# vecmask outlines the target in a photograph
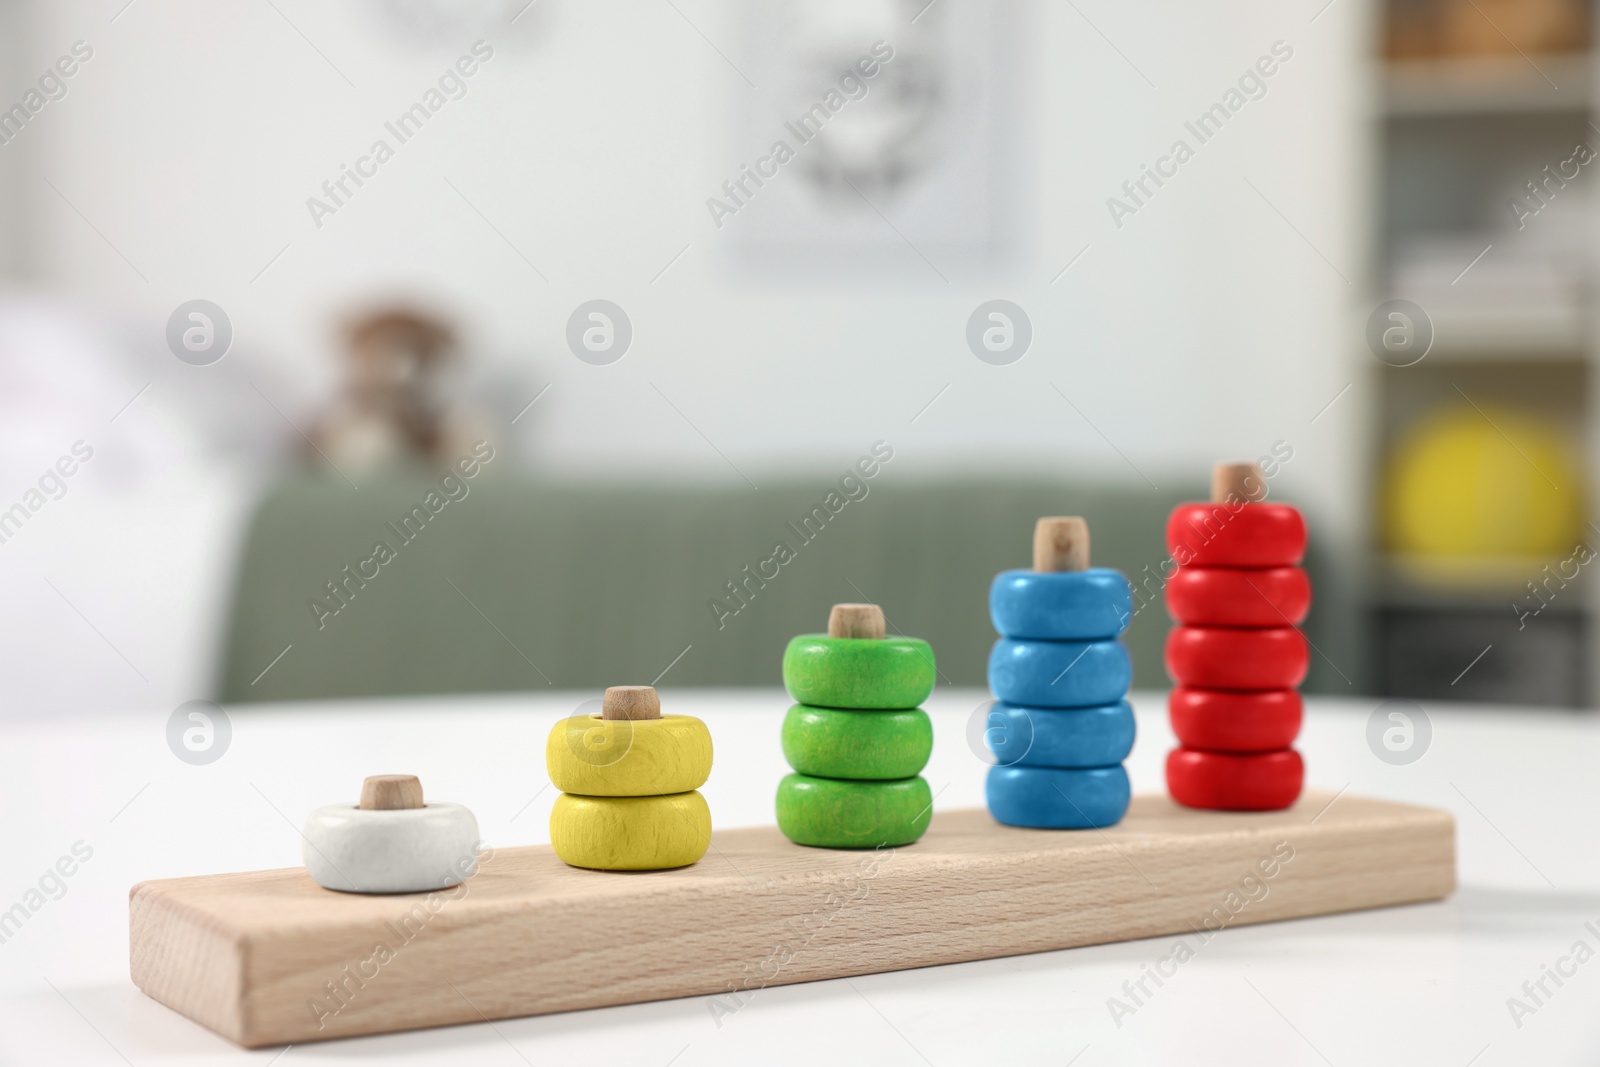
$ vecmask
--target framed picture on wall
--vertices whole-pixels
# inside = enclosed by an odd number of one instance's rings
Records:
[[[1026,40],[1021,13],[991,0],[957,4],[923,0],[819,0],[802,5],[751,5],[745,15],[746,49],[760,78],[735,119],[733,171],[707,207],[719,227],[734,230],[730,244],[741,267],[800,274],[844,268],[934,279],[978,260],[986,267],[1015,250],[1010,220],[1027,194],[1018,148],[1023,135],[1020,41]]]

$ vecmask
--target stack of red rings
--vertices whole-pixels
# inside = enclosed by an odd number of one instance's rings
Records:
[[[1165,589],[1169,613],[1180,625],[1170,633],[1165,650],[1166,669],[1176,684],[1169,698],[1169,720],[1181,746],[1170,753],[1165,767],[1169,791],[1176,802],[1190,807],[1226,810],[1275,810],[1290,807],[1299,796],[1305,775],[1302,757],[1291,746],[1301,728],[1302,702],[1296,687],[1303,681],[1309,662],[1307,641],[1297,628],[1309,609],[1312,588],[1300,566],[1307,538],[1304,520],[1296,508],[1248,501],[1266,488],[1258,470],[1254,472],[1256,493],[1243,496],[1213,491],[1223,501],[1179,505],[1167,523],[1168,548],[1178,568]]]

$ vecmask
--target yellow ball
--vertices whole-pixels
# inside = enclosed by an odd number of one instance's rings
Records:
[[[672,715],[643,720],[608,720],[586,715],[569,717],[555,724],[548,737],[546,751],[547,770],[552,783],[563,792],[598,797],[635,797],[683,793],[700,788],[709,777],[713,755],[711,737],[704,723],[692,716]]]
[[[577,867],[606,870],[650,870],[680,867],[699,861],[710,844],[711,822],[709,808],[700,792],[692,791],[672,795],[639,797],[593,797],[564,794],[555,802],[550,821],[551,842],[555,852],[565,863]]]
[[[1384,492],[1384,531],[1389,548],[1404,553],[1437,557],[1547,556],[1567,553],[1581,535],[1582,511],[1581,477],[1569,445],[1544,423],[1513,411],[1482,405],[1482,412],[1470,407],[1451,408],[1422,420],[1400,441],[1390,460]]]

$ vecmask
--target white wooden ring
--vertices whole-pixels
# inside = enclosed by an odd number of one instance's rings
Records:
[[[420,808],[369,810],[350,804],[327,805],[312,812],[304,825],[302,855],[311,878],[326,889],[371,894],[423,892],[456,886],[474,873],[479,839],[477,822],[469,809],[459,804],[431,802]]]

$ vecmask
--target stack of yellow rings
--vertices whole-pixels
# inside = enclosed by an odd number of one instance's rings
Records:
[[[681,867],[698,861],[710,846],[710,811],[698,789],[708,779],[713,757],[711,737],[703,721],[686,715],[661,715],[659,697],[651,686],[625,686],[606,689],[600,715],[575,715],[557,723],[547,739],[546,762],[551,781],[561,792],[550,818],[551,843],[557,855],[570,866],[604,870],[651,870]]]

